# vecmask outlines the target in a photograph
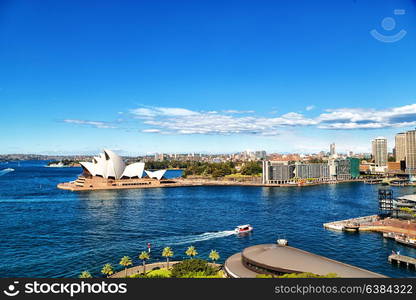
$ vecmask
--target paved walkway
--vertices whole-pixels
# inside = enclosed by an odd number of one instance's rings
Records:
[[[166,260],[165,262],[159,262],[150,264],[146,264],[146,272],[148,272],[154,269],[155,268],[166,268],[167,266]],[[129,276],[140,273],[143,273],[143,265],[139,265],[127,269],[127,276]],[[111,278],[125,278],[125,270],[122,270],[122,271],[115,273],[114,274],[109,277]],[[170,261],[169,264],[169,268],[170,268],[175,264],[179,263],[181,261]],[[210,263],[208,264],[215,267],[220,267],[223,265]]]

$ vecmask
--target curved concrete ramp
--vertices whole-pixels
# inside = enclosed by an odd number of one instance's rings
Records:
[[[337,261],[305,251],[295,248],[287,246],[280,246],[276,244],[263,244],[246,248],[241,252],[230,257],[225,263],[225,267],[228,273],[234,277],[255,277],[258,273],[263,273],[262,270],[270,270],[277,273],[299,273],[308,272],[320,275],[325,275],[329,273],[335,273],[338,277],[347,278],[382,278],[386,276],[363,269]],[[251,265],[251,269],[246,266]]]

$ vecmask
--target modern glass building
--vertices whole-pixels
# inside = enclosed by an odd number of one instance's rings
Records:
[[[351,178],[358,178],[360,175],[360,168],[359,170],[360,164],[360,159],[358,158],[353,158],[351,157],[347,159],[350,161],[350,172]]]

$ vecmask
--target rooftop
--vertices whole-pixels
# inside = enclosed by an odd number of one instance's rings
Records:
[[[336,273],[338,277],[349,278],[381,278],[385,276],[321,256],[295,248],[287,246],[280,246],[276,244],[263,244],[246,248],[242,253],[235,254],[228,259],[226,263],[227,270],[239,277],[255,277],[257,273],[247,269],[240,260],[243,258],[258,266],[268,269],[272,269],[284,273],[308,272],[321,275],[325,275],[329,273]]]
[[[409,201],[416,202],[416,194],[409,194],[411,195],[406,195],[398,197],[396,198],[400,200],[405,200]]]

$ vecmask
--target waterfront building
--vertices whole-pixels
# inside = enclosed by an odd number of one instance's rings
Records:
[[[324,163],[296,163],[295,166],[295,177],[299,179],[313,179],[319,181],[325,181],[329,180],[329,168],[328,164]]]
[[[323,276],[330,274],[336,274],[337,277],[348,278],[382,278],[386,276],[376,273],[350,265],[292,247],[277,244],[267,244],[257,245],[246,248],[241,252],[233,255],[226,260],[224,265],[224,269],[227,275],[232,278],[254,278],[261,274],[266,274],[278,276],[291,273],[311,273]]]
[[[286,184],[293,181],[295,176],[295,166],[287,162],[277,161],[263,161],[263,171],[262,176],[263,176],[262,180],[263,184]]]
[[[348,159],[350,163],[350,177],[353,178],[358,178],[360,175],[360,160],[359,158],[349,157]]]
[[[288,184],[306,180],[314,182],[326,182],[330,180],[348,180],[352,178],[358,178],[360,170],[359,167],[359,158],[349,158],[347,159],[331,159],[327,162],[323,163],[301,163],[299,162],[291,163],[287,161],[263,161],[263,169],[262,180],[263,184]]]
[[[388,158],[387,153],[387,139],[383,137],[378,137],[372,141],[372,153],[375,164],[378,167],[386,167],[387,165]]]
[[[406,150],[406,133],[397,133],[395,137],[395,161],[398,162],[403,161],[405,160]]]
[[[401,171],[401,162],[388,162],[387,164],[387,168],[389,172],[391,172],[396,173]]]
[[[406,170],[406,172],[412,175],[416,175],[416,130],[406,131],[405,150]]]
[[[58,184],[58,188],[74,191],[79,190],[111,189],[156,186],[160,186],[161,181],[165,174],[166,170],[150,171],[144,169],[146,163],[138,162],[127,165],[124,163],[123,159],[111,150],[104,149],[102,153],[94,157],[91,162],[80,162],[83,172],[75,181]]]
[[[337,159],[336,162],[336,178],[338,181],[347,180],[351,179],[351,161],[348,159]]]

